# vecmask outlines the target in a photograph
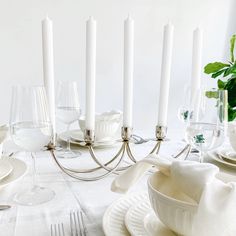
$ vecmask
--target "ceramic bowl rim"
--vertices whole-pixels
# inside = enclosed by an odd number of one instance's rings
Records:
[[[196,203],[191,203],[184,201],[183,201],[176,199],[164,194],[156,189],[153,185],[152,187],[151,181],[154,175],[156,175],[160,173],[160,171],[158,171],[154,173],[150,176],[149,175],[148,182],[148,187],[154,192],[163,198],[165,198],[167,200],[171,201],[171,202],[183,205],[190,207],[198,208],[198,204]]]

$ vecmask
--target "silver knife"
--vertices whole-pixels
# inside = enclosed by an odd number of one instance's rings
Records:
[[[11,208],[11,206],[9,205],[0,205],[0,210],[5,210]]]

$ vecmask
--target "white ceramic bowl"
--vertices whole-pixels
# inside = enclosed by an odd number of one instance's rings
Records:
[[[117,112],[107,112],[100,114],[96,115],[95,122],[95,139],[98,141],[104,141],[112,139],[114,139],[119,129],[122,118],[122,114]],[[84,131],[85,127],[85,117],[81,117],[79,120],[79,124],[82,131]]]
[[[197,211],[197,204],[189,197],[180,191],[171,184],[171,178],[167,177],[160,172],[156,172],[148,178],[148,188],[151,205],[155,213],[164,224],[169,228],[178,234],[183,235],[190,235],[192,231],[193,220],[195,215]]]

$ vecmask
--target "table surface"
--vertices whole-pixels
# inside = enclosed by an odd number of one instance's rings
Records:
[[[0,203],[3,204],[7,203],[13,206],[10,210],[0,211],[0,235],[9,236],[50,236],[50,224],[63,222],[65,227],[66,235],[70,235],[69,226],[69,214],[71,210],[82,209],[85,214],[85,221],[88,232],[88,235],[104,236],[102,228],[102,218],[106,209],[114,200],[118,199],[121,195],[110,191],[110,186],[113,179],[114,175],[109,176],[101,180],[93,182],[82,182],[69,177],[62,173],[56,165],[48,151],[37,153],[36,165],[37,167],[37,183],[42,186],[52,189],[56,194],[54,199],[49,202],[36,206],[24,206],[14,203],[13,199],[15,194],[27,188],[31,181],[29,170],[23,178],[18,181],[0,189]],[[174,132],[170,135],[172,139],[162,145],[161,152],[165,155],[176,153],[186,144],[176,137],[183,137],[178,132]],[[79,168],[92,165],[91,159],[86,149],[81,149],[82,156],[74,159],[59,159],[63,164]],[[152,149],[155,143],[151,141],[141,145],[131,145],[134,155],[140,159],[146,156],[148,152]],[[96,149],[97,154],[101,160],[109,159],[118,149],[121,144],[119,143],[112,148],[106,149]],[[149,174],[146,174],[136,185],[131,188],[131,192],[147,191],[146,181]],[[12,158],[18,158],[30,165],[31,162],[30,155],[24,152],[19,152]],[[234,175],[236,169],[228,168],[213,161],[206,157],[206,161],[214,163],[218,165],[222,171]],[[5,151],[10,152],[14,149],[12,143],[8,142],[4,147]]]

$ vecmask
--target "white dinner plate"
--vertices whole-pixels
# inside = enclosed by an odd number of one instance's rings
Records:
[[[78,145],[83,147],[87,144],[83,141],[83,134],[81,130],[70,130],[72,131],[64,132],[59,134],[59,139],[65,142],[69,139],[71,144]],[[111,147],[115,145],[118,142],[115,140],[108,140],[106,141],[95,141],[94,143],[94,147],[101,148]]]
[[[9,157],[3,157],[2,156],[3,160],[7,160],[9,162],[13,169],[11,173],[3,179],[0,182],[0,188],[5,186],[13,182],[14,182],[20,178],[26,173],[27,169],[27,165],[21,160],[15,158]]]
[[[227,161],[226,161],[223,159],[222,158],[218,153],[219,152],[211,151],[213,152],[208,152],[209,157],[214,160],[218,162],[219,163],[226,165],[226,166],[236,168],[236,164],[231,163]]]
[[[130,235],[125,225],[125,216],[129,208],[138,202],[143,201],[143,200],[148,198],[148,195],[145,193],[138,193],[140,194],[135,193],[137,194],[132,194],[126,195],[122,197],[109,206],[105,213],[103,217],[103,229],[106,236],[128,236]]]
[[[10,165],[9,161],[2,158],[0,160],[0,180],[4,179],[4,178],[10,174],[13,168],[11,164]]]
[[[236,152],[233,150],[229,148],[227,149],[222,149],[217,152],[222,158],[224,160],[227,162],[229,162],[236,165]]]
[[[125,224],[128,230],[132,236],[158,236],[176,236],[176,234],[166,227],[158,218],[155,214],[155,213],[152,209],[148,199],[144,199],[144,200],[138,203],[129,209],[126,214],[125,219]]]

